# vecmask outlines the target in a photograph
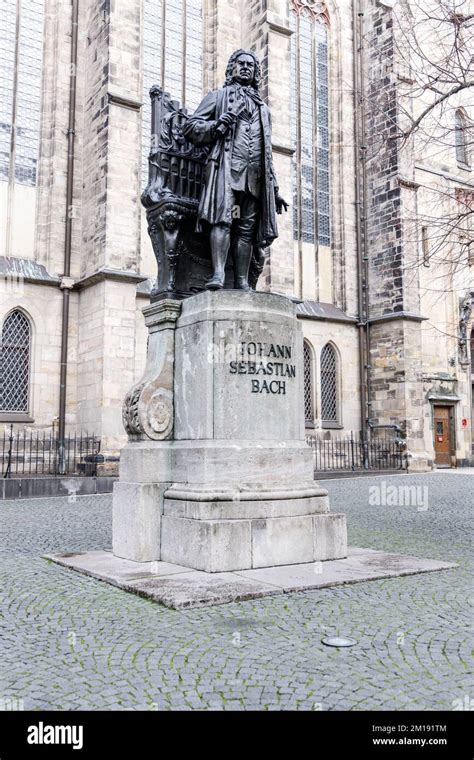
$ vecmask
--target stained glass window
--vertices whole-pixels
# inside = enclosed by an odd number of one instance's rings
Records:
[[[144,0],[143,45],[143,96],[142,119],[142,180],[145,185],[148,172],[148,157],[150,142],[150,128],[151,110],[149,92],[152,85],[159,84],[191,112],[198,106],[203,93],[203,0]]]
[[[290,20],[293,32],[292,43],[292,61],[293,117],[292,126],[294,158],[293,204],[294,238],[304,242],[329,246],[331,241],[330,214],[329,103],[328,28],[324,4],[309,0],[290,0],[291,9]]]
[[[29,320],[21,311],[15,310],[8,315],[3,324],[0,351],[0,410],[11,412],[28,412],[28,397],[31,332]]]
[[[20,184],[35,186],[37,181],[37,170],[40,124],[43,44],[44,0],[23,0],[18,6],[16,0],[0,0],[1,14],[2,40],[0,56],[0,180],[7,181],[14,170],[14,180]],[[14,155],[14,167],[10,164]]]

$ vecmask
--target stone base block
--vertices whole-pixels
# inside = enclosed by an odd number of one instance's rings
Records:
[[[174,490],[170,489],[165,493],[164,508],[164,514],[175,517],[199,520],[254,519],[261,519],[281,517],[292,517],[327,513],[329,509],[329,501],[326,489],[312,489],[317,495],[299,497],[291,496],[289,492],[288,498],[265,498],[266,494],[256,492],[253,499],[246,498],[249,493],[242,490],[236,490],[233,498],[199,501],[191,499],[183,499],[173,498]]]
[[[252,567],[257,568],[283,565],[300,564],[312,562],[314,558],[313,518],[310,514],[306,516],[252,520]]]
[[[178,518],[164,515],[162,519],[162,539],[161,556],[163,561],[209,572],[221,572],[251,568],[251,521],[239,520],[204,521]]]
[[[120,481],[114,484],[113,510],[113,553],[118,557],[138,562],[144,562],[160,560],[160,546],[161,516],[163,509],[163,494],[170,484],[151,484],[129,483]]]
[[[347,533],[344,515],[323,514],[251,519],[206,520],[171,516],[165,506],[165,513],[162,518],[162,533],[161,556],[163,561],[213,573],[258,568],[307,563],[324,559],[337,559],[347,556]]]
[[[345,558],[347,555],[347,530],[346,515],[339,513],[332,513],[325,515],[315,515],[313,519],[314,543],[314,560],[320,561]]]
[[[303,441],[287,441],[203,440],[171,441],[140,441],[128,443],[121,452],[120,479],[126,482],[172,482],[176,484],[200,484],[209,488],[229,483],[240,484],[271,484],[272,489],[292,487],[301,482],[314,482],[314,463],[311,448]]]

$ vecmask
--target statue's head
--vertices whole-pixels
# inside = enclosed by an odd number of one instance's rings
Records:
[[[250,50],[239,49],[232,54],[227,65],[225,86],[228,86],[235,82],[245,86],[251,86],[258,91],[261,78],[261,68],[260,63],[256,55]]]

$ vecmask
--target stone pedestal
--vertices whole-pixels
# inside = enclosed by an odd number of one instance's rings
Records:
[[[114,488],[113,549],[116,556],[141,562],[160,560],[210,572],[215,572],[304,563],[346,557],[347,549],[345,515],[329,514],[327,491],[314,482],[312,453],[304,439],[303,396],[303,338],[294,303],[282,296],[255,292],[221,291],[201,293],[181,303],[161,301],[144,309],[150,337],[145,377],[129,392],[124,407],[124,421],[130,440],[122,452],[119,481]]]

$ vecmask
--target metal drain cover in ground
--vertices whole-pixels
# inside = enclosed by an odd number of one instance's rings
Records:
[[[358,643],[357,641],[348,638],[340,637],[329,637],[322,639],[322,643],[327,646],[336,647],[351,647]]]

